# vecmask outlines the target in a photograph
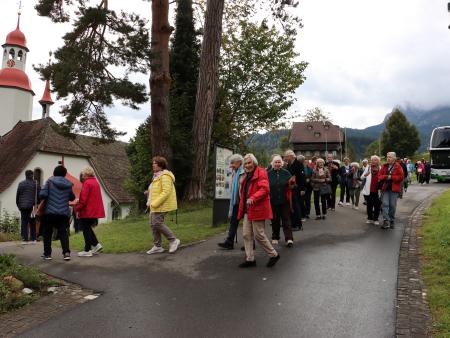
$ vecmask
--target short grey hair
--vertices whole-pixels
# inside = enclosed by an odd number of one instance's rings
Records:
[[[249,153],[244,156],[244,161],[248,159],[250,159],[256,167],[257,165],[258,167],[258,161],[254,155],[255,154]]]
[[[387,157],[392,157],[396,159],[397,157],[395,152],[388,152],[387,155]]]
[[[88,177],[95,177],[95,172],[93,168],[91,167],[86,167],[81,170],[81,175]]]
[[[325,164],[325,160],[322,158],[317,158],[316,161],[316,163],[320,162],[324,164]]]
[[[274,162],[277,160],[281,160],[279,161],[283,162],[283,160],[281,156],[277,154],[274,154],[272,158],[271,164],[273,168]]]
[[[238,154],[234,154],[230,156],[229,161],[230,164],[237,162],[239,162],[243,163],[244,161],[243,157],[241,156],[243,155]]]
[[[298,155],[297,158],[298,161],[303,162],[304,162],[305,158],[306,157],[302,155]]]
[[[359,168],[360,166],[358,162],[352,162],[350,166],[354,167]]]
[[[372,155],[370,159],[371,159],[372,162],[374,159],[378,160],[379,163],[381,161],[380,157],[376,155]]]
[[[293,150],[286,150],[284,154],[284,156],[294,156],[294,157],[296,156]]]
[[[368,163],[369,162],[368,159],[363,159],[362,163]]]

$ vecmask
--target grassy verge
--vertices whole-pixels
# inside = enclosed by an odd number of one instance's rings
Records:
[[[44,294],[47,294],[47,287],[59,285],[58,281],[54,280],[43,274],[34,268],[25,266],[18,264],[13,255],[0,255],[0,314],[19,308],[34,301]],[[23,288],[28,288],[33,290],[33,293],[28,295],[22,292]]]
[[[433,318],[434,337],[439,338],[450,337],[450,227],[449,223],[450,217],[450,191],[447,191],[434,202],[432,206],[427,212],[421,232],[423,238],[422,243],[422,252],[424,265],[422,273],[426,285],[429,303]]]
[[[99,225],[94,229],[99,240],[103,245],[105,253],[143,252],[149,250],[153,244],[151,230],[148,215],[141,216]],[[224,232],[226,229],[226,225],[216,227],[212,227],[212,207],[203,207],[199,209],[194,207],[184,209],[178,213],[178,221],[176,225],[176,216],[173,212],[166,216],[166,223],[183,244],[193,243]],[[83,250],[84,244],[83,234],[79,233],[70,237],[70,245],[72,250],[79,251]],[[165,238],[163,245],[167,248],[168,244]]]

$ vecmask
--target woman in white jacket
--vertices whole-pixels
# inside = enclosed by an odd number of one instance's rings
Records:
[[[361,178],[363,181],[363,187],[362,192],[364,199],[364,203],[366,206],[368,197],[370,194],[370,182],[371,178],[369,161],[365,158],[362,162],[363,167],[362,165],[363,172],[362,170]]]

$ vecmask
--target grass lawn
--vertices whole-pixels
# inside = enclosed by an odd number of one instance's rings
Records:
[[[144,252],[150,249],[153,245],[151,229],[149,223],[148,214],[144,216],[132,217],[127,218],[127,219],[99,225],[94,230],[99,240],[104,248],[104,253]],[[224,232],[226,231],[227,225],[212,227],[212,207],[204,207],[200,209],[190,208],[185,208],[178,212],[178,224],[175,224],[175,213],[171,213],[166,216],[166,223],[183,244],[193,243]],[[70,236],[70,245],[72,250],[78,251],[82,251],[84,247],[84,242],[83,235],[81,233]],[[164,239],[163,246],[168,247],[168,242]]]
[[[421,232],[423,237],[422,244],[422,252],[424,265],[422,271],[427,290],[428,299],[433,318],[434,337],[438,338],[450,337],[450,191],[447,191],[434,202],[432,206],[427,212]]]

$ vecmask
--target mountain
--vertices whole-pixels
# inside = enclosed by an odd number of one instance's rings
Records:
[[[398,107],[405,115],[409,121],[416,126],[419,131],[421,141],[421,145],[418,151],[423,152],[427,150],[432,130],[439,126],[450,125],[450,106],[443,106],[430,109],[422,109],[412,106]],[[378,139],[381,135],[383,131],[390,114],[387,114],[383,122],[380,124],[368,127],[364,129],[360,129],[346,128],[347,138],[353,147],[357,158],[363,158],[367,146],[372,142]],[[289,130],[285,129],[273,131],[262,134],[253,134],[247,141],[247,145],[251,148],[260,151],[265,151],[270,153],[279,148],[281,137],[289,135]]]

